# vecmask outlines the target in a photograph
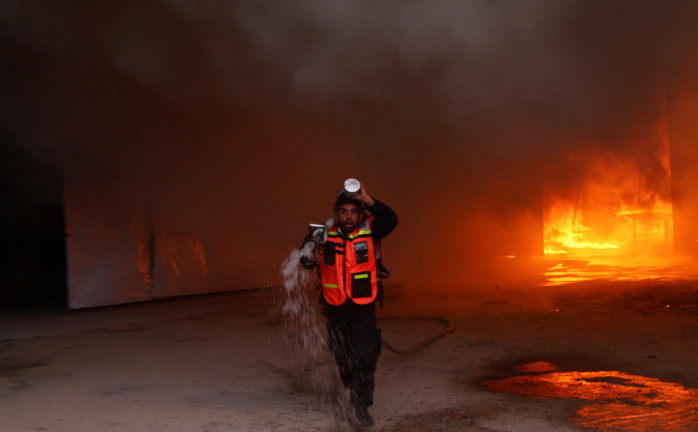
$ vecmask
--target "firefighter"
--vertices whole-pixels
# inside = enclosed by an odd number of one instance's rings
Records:
[[[382,302],[381,276],[385,277],[385,270],[381,264],[380,241],[392,232],[398,222],[397,214],[385,204],[369,195],[362,184],[360,190],[352,195],[343,189],[338,195],[334,205],[334,220],[327,229],[325,241],[313,250],[313,256],[300,259],[305,268],[319,268],[322,294],[320,301],[323,306],[323,315],[326,319],[328,334],[328,345],[338,369],[342,383],[349,392],[353,408],[358,419],[364,426],[372,426],[376,423],[367,408],[373,404],[376,364],[381,351],[381,335],[376,322],[376,302]]]

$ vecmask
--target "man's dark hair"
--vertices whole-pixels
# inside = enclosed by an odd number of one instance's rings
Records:
[[[340,191],[334,204],[335,208],[339,209],[338,208],[345,204],[354,204],[360,207],[363,207],[363,203],[357,200],[355,200],[351,198],[342,190],[343,191]]]

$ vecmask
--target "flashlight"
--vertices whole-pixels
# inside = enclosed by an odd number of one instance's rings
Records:
[[[344,190],[347,196],[351,197],[355,196],[360,192],[361,188],[361,184],[358,180],[353,178],[350,178],[345,180],[344,185]]]

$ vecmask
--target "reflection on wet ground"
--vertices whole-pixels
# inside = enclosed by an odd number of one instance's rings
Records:
[[[483,386],[498,391],[524,394],[537,398],[576,398],[595,402],[576,411],[574,420],[577,426],[595,428],[603,432],[632,431],[698,431],[698,390],[688,389],[677,383],[664,382],[654,378],[632,375],[617,371],[580,372],[551,372],[557,369],[551,362],[536,362],[520,366],[517,370],[531,375],[521,375],[503,379],[483,381]]]
[[[557,286],[577,282],[596,280],[622,281],[659,280],[668,281],[672,280],[693,279],[697,276],[695,265],[692,261],[686,262],[675,259],[654,259],[650,261],[640,259],[624,260],[617,257],[592,256],[581,259],[565,259],[557,262],[551,261],[545,272],[546,286]]]

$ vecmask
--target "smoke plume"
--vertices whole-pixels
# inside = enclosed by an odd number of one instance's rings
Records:
[[[538,0],[532,1],[368,1],[278,2],[269,0],[200,2],[181,0],[99,2],[7,0],[0,7],[0,53],[1,126],[12,137],[2,144],[15,147],[54,171],[63,182],[138,181],[151,185],[161,213],[179,227],[216,240],[221,266],[229,269],[231,285],[250,287],[274,283],[274,273],[290,248],[297,247],[308,222],[322,223],[329,215],[334,197],[346,177],[357,177],[372,194],[395,208],[401,223],[384,244],[386,259],[396,282],[459,284],[491,279],[492,263],[502,255],[537,252],[543,191],[567,195],[589,174],[584,162],[596,155],[633,155],[649,180],[657,170],[652,154],[662,119],[663,79],[698,41],[698,6],[695,2]]]

